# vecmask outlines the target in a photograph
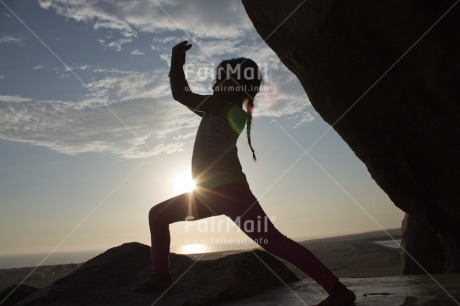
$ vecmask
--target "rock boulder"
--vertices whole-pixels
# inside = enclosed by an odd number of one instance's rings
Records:
[[[285,282],[299,281],[297,277],[283,264],[277,259],[264,251],[258,250],[240,253],[213,260],[196,261],[186,256],[172,253],[170,257],[170,270],[173,281],[178,280],[172,288],[163,295],[159,292],[138,293],[133,291],[137,284],[148,279],[151,270],[150,263],[150,247],[137,243],[128,243],[111,249],[87,262],[67,276],[46,288],[35,293],[22,300],[18,305],[153,305],[212,305],[254,295],[266,290],[282,285],[281,279]]]
[[[284,64],[297,76],[315,109],[348,144],[358,158],[362,160],[375,181],[388,195],[395,205],[410,215],[420,225],[433,229],[441,239],[446,259],[445,272],[460,272],[460,135],[460,87],[457,82],[460,69],[460,5],[452,8],[454,0],[427,1],[421,0],[395,1],[367,0],[345,1],[319,0],[298,1],[292,0],[277,1],[255,0],[242,0],[243,4],[258,33],[276,53]]]

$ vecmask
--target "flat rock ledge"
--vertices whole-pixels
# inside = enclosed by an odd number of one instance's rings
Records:
[[[375,278],[344,278],[340,280],[351,288],[355,293],[357,297],[356,306],[449,306],[460,305],[460,274],[438,274],[436,275],[424,275],[381,277]],[[279,287],[250,298],[238,300],[237,302],[227,303],[223,305],[250,305],[254,306],[287,305],[293,306],[300,305],[314,305],[323,300],[326,296],[324,292],[317,284],[310,280],[303,280],[289,284],[288,287]]]

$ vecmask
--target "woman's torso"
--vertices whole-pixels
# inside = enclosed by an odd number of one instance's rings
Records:
[[[237,140],[243,129],[246,122],[247,114],[237,105],[227,102],[223,102],[223,107],[217,113],[208,113],[204,115],[199,126],[194,146],[192,160],[192,175],[197,185],[203,188],[210,189],[227,184],[236,183],[243,183],[248,184],[237,155]]]

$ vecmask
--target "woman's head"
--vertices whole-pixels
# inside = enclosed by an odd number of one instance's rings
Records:
[[[255,97],[259,91],[260,87],[263,82],[262,75],[257,65],[253,60],[246,58],[235,58],[228,60],[224,60],[217,66],[215,82],[212,88],[215,96],[220,96],[224,98],[230,98],[232,102],[245,103],[248,115],[247,122],[247,134],[248,142],[253,154],[254,161],[256,161],[255,151],[252,146],[250,133],[252,122],[252,110],[254,107],[254,101]]]
[[[233,58],[235,59],[223,60],[217,67],[215,81],[212,88],[214,92],[214,95],[229,97],[241,98],[241,102],[245,100],[250,104],[252,104],[256,94],[257,94],[262,83],[262,75],[257,65],[253,60],[246,58]]]

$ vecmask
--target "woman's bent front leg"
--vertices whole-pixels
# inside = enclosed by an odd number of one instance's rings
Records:
[[[151,249],[152,271],[155,274],[161,274],[168,273],[169,267],[170,237],[169,224],[180,221],[186,221],[188,217],[193,216],[193,220],[213,216],[214,214],[203,201],[199,200],[195,193],[191,192],[182,194],[160,203],[152,207],[149,212],[149,222],[151,238]]]

